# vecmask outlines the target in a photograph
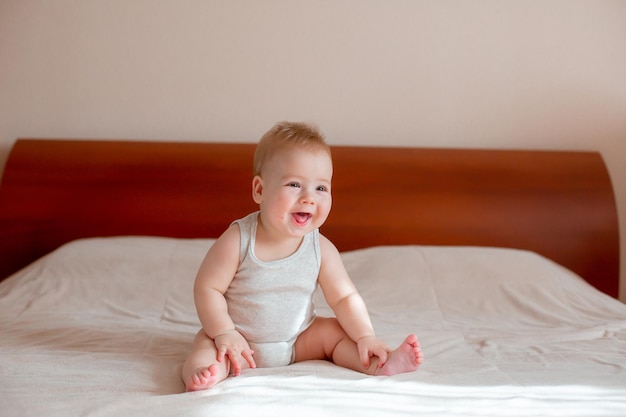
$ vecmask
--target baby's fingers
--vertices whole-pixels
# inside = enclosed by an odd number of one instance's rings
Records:
[[[388,351],[383,349],[380,350],[380,351],[376,353],[376,355],[379,359],[378,366],[379,368],[383,366],[387,362],[388,356]]]
[[[239,376],[241,372],[241,366],[240,362],[238,359],[239,355],[232,353],[227,353],[227,355],[231,365],[231,368],[230,373],[234,375],[235,376]]]
[[[253,355],[254,351],[250,350],[245,350],[242,352],[242,356],[247,362],[251,369],[252,368],[256,368],[256,364],[254,360]]]
[[[369,350],[365,349],[359,349],[359,354],[361,363],[365,369],[369,368],[371,363],[370,360],[370,355],[371,357]]]
[[[253,355],[254,353],[255,352],[250,349],[243,352],[242,355],[247,362],[251,369],[252,368],[256,368],[256,364]]]
[[[227,347],[225,346],[221,346],[217,351],[216,358],[218,362],[222,362],[227,353]]]

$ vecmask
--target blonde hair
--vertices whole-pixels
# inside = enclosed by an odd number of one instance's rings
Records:
[[[310,151],[325,151],[331,158],[331,153],[330,148],[326,142],[324,136],[316,126],[302,122],[291,122],[283,121],[276,124],[267,132],[262,136],[255,150],[253,166],[253,175],[260,175],[264,165],[269,159],[279,151],[301,148]]]

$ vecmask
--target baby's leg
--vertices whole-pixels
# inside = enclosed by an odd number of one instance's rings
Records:
[[[398,348],[389,353],[387,361],[383,367],[378,368],[378,358],[373,357],[369,368],[365,369],[361,361],[356,343],[351,340],[335,318],[324,318],[318,317],[312,325],[297,338],[296,345],[296,362],[315,359],[321,359],[330,360],[339,366],[372,375],[394,375],[400,373],[415,371],[422,362],[422,354],[415,335],[409,335]]]
[[[200,330],[194,340],[191,353],[187,358],[182,369],[182,378],[186,387],[186,391],[193,391],[202,390],[210,388],[227,377],[229,373],[229,361],[225,360],[218,362],[216,358],[216,350],[214,342],[205,334],[203,330]]]

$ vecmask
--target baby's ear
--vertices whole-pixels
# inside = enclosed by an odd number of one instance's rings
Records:
[[[262,200],[263,188],[264,187],[263,183],[263,179],[258,175],[255,175],[252,181],[252,195],[253,199],[257,204],[261,204]]]

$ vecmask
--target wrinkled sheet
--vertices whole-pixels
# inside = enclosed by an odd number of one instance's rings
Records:
[[[368,305],[378,335],[392,345],[398,345],[410,331],[418,334],[426,360],[417,372],[390,377],[369,377],[319,360],[279,368],[248,370],[205,392],[185,393],[179,372],[199,325],[193,304],[192,287],[196,271],[212,240],[133,237],[84,239],[69,243],[0,283],[0,415],[5,416],[328,416],[518,416],[541,415],[570,416],[626,416],[626,305],[599,292],[572,273],[534,253],[508,249],[465,247],[376,247],[342,254],[347,268]],[[331,314],[318,293],[316,299],[318,314]]]

